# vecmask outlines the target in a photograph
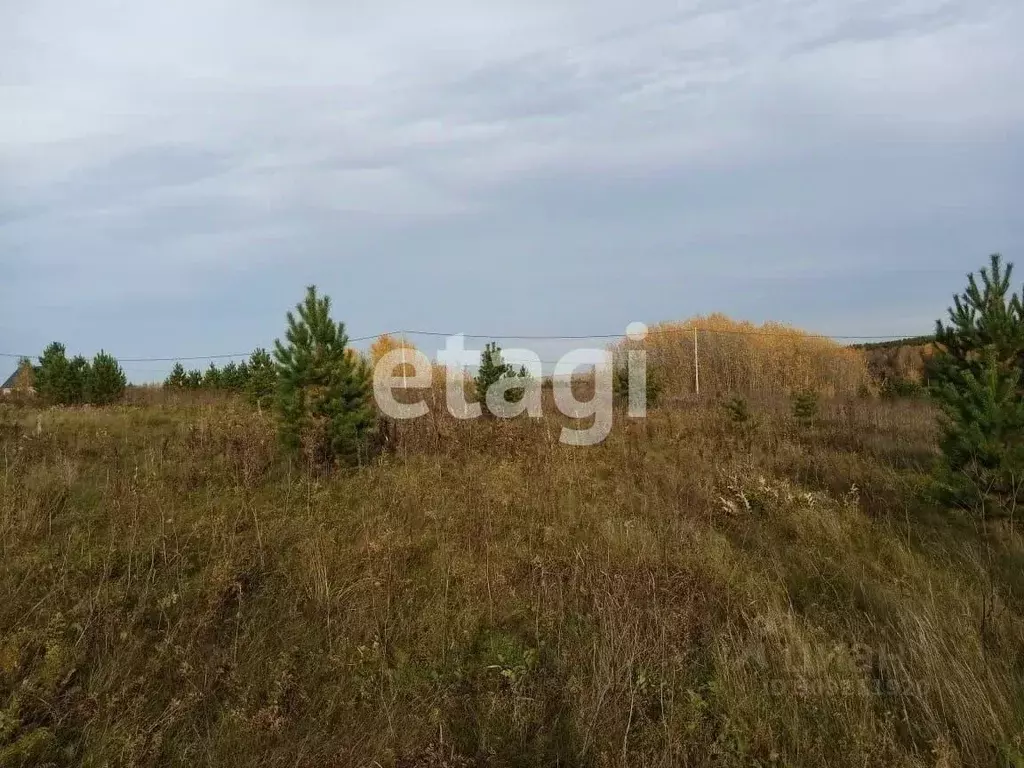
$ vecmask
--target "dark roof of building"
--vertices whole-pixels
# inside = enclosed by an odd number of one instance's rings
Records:
[[[18,378],[21,371],[20,362],[18,366],[11,374],[0,386],[0,389],[15,389],[18,385]],[[30,375],[27,382],[31,388],[34,377],[34,370]]]

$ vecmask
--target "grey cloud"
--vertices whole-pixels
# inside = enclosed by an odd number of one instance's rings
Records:
[[[706,296],[763,312],[757,281],[811,280],[840,306],[831,278],[869,286],[871,269],[953,269],[973,242],[980,252],[1024,244],[1011,204],[1021,193],[1024,110],[1019,96],[1024,14],[1015,0],[784,1],[704,0],[684,6],[661,0],[630,7],[612,1],[522,2],[361,5],[186,0],[163,7],[43,0],[0,10],[0,98],[15,119],[0,122],[0,314],[23,312],[43,285],[73,313],[117,296],[153,297],[153,310],[187,296],[231,294],[241,274],[250,274],[254,305],[277,302],[286,278],[368,284],[403,273],[442,304],[437,321],[454,321],[457,305],[479,315],[495,308],[468,297],[491,264],[523,265],[512,283],[555,321],[577,322],[577,313],[556,306],[578,283],[603,293],[610,282],[641,294],[649,274],[650,311],[677,316]],[[626,295],[604,301],[581,299],[595,326],[606,327],[600,311],[622,320],[639,306]],[[385,322],[370,288],[351,304],[370,326]],[[384,292],[411,321],[416,290],[399,286]],[[670,289],[698,272],[713,288],[675,296]],[[877,314],[899,315],[896,292],[878,289],[888,303]],[[809,314],[825,319],[828,306],[809,302]]]
[[[846,44],[882,40],[907,35],[919,37],[962,23],[989,19],[1005,5],[997,0],[983,0],[967,5],[957,0],[947,0],[939,3],[912,3],[896,4],[882,12],[869,6],[869,12],[862,12],[837,19],[831,28],[800,42],[792,48],[792,53],[801,53],[836,44]]]

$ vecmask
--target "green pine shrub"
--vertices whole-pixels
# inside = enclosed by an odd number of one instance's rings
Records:
[[[237,364],[233,361],[229,361],[220,371],[219,384],[220,388],[226,390],[233,390],[240,389],[239,384],[239,373]]]
[[[264,348],[258,348],[251,354],[247,368],[247,379],[245,387],[246,395],[250,402],[260,408],[271,404],[276,390],[277,382],[277,370],[269,353]]]
[[[941,459],[936,472],[937,487],[947,503],[992,514],[1011,510],[1022,497],[1021,486],[1024,481],[1024,397],[1022,393],[1021,369],[1024,362],[1024,309],[1020,295],[1009,292],[1013,265],[1003,266],[1000,255],[992,255],[989,266],[980,270],[981,285],[972,272],[965,292],[954,298],[954,306],[948,309],[949,324],[938,321],[936,337],[938,349],[931,368],[930,392],[942,410]]]
[[[481,354],[481,358],[477,374],[474,380],[474,389],[478,400],[486,411],[486,394],[490,387],[501,379],[512,374],[512,367],[503,360],[501,349],[495,342],[488,342]]]
[[[505,390],[504,395],[507,402],[512,403],[519,402],[525,394],[527,381],[530,375],[524,366],[520,367],[518,371],[510,364],[504,361],[501,348],[494,342],[488,342],[481,354],[481,361],[474,382],[474,391],[484,414],[490,414],[486,401],[487,393],[493,385],[503,379],[510,378],[516,378],[523,379],[524,387],[515,386]]]
[[[624,362],[620,365],[616,366],[613,372],[613,395],[616,401],[624,405],[629,402],[629,376],[630,372],[628,362]],[[648,366],[646,372],[646,378],[645,387],[647,408],[652,407],[657,404],[663,390],[663,380],[655,368]]]
[[[330,316],[331,301],[328,296],[318,297],[315,286],[308,286],[305,300],[296,306],[296,312],[287,312],[286,343],[276,339],[274,353],[278,372],[277,403],[282,443],[290,450],[302,454],[312,465],[361,464],[368,458],[376,430],[376,415],[372,400],[372,376],[370,368],[361,357],[346,354],[348,339],[343,322],[334,322]]]
[[[124,393],[127,383],[126,376],[116,359],[106,352],[101,350],[94,358],[91,365],[87,368],[86,398],[88,402],[99,405],[109,404],[120,400]]]
[[[83,355],[77,355],[70,360],[68,368],[68,381],[66,390],[68,398],[63,404],[72,405],[88,402],[88,389],[92,374],[89,361]]]
[[[79,354],[69,360],[64,345],[54,341],[43,351],[39,365],[34,371],[35,389],[45,403],[55,405],[73,405],[85,403],[101,405],[115,402],[121,398],[127,385],[126,376],[115,358],[102,350],[91,362]]]
[[[37,393],[46,404],[63,404],[71,401],[73,385],[70,364],[66,355],[66,349],[64,345],[55,341],[46,347],[39,359],[39,365],[36,373],[35,384]]]
[[[187,375],[183,365],[179,362],[176,362],[171,372],[165,381],[164,386],[169,388],[184,389],[187,385]]]
[[[734,395],[731,399],[722,404],[729,419],[732,424],[741,426],[749,424],[753,418],[747,400],[739,395]]]
[[[45,403],[53,405],[72,405],[84,402],[89,374],[89,362],[80,355],[69,360],[66,355],[66,347],[58,342],[52,342],[46,348],[41,356],[35,379],[36,390]]]
[[[814,389],[807,389],[799,390],[792,395],[791,406],[791,413],[795,421],[802,427],[807,428],[813,425],[818,418],[820,407],[818,394]]]
[[[215,390],[220,389],[222,380],[221,373],[215,364],[211,362],[203,377],[201,386],[205,389]]]

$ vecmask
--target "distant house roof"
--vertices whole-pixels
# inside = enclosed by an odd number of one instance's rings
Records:
[[[30,391],[33,387],[34,371],[29,370],[26,377],[22,371],[20,362],[18,367],[0,386],[0,390],[12,390],[27,386]],[[20,376],[24,376],[24,378],[19,379]]]

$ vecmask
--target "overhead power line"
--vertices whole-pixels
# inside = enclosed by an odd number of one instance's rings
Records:
[[[186,356],[155,357],[117,358],[120,363],[156,362],[182,362],[238,358],[248,358],[253,353],[251,352],[202,355]],[[379,338],[384,335],[392,335],[392,331],[381,334],[350,338],[349,342],[356,342]],[[0,357],[13,358],[32,358],[37,356],[35,355],[0,352]]]
[[[466,338],[508,340],[571,340],[616,339],[625,337],[625,332],[610,334],[564,335],[481,334],[461,333],[449,333],[434,331],[408,330],[395,333],[401,334],[440,337],[448,337],[460,335]],[[886,335],[836,335],[807,333],[796,329],[789,331],[769,331],[701,328],[697,326],[698,333],[762,336],[798,336],[804,338],[815,338],[837,340],[897,340],[919,336],[924,334]],[[656,335],[660,333],[677,333],[681,330],[691,332],[691,326],[683,328],[678,327],[661,329],[649,327],[647,335]]]
[[[501,334],[455,333],[421,330],[402,330],[349,338],[350,342],[375,340],[383,336],[411,336],[444,337],[460,336],[473,339],[555,341],[578,340],[607,340],[624,338],[626,333],[577,335]],[[797,330],[788,331],[721,329],[701,328],[697,326],[696,331],[701,334],[721,334],[728,335],[797,337],[849,341],[892,341],[918,337],[923,334],[883,335],[836,335],[807,333]],[[117,358],[122,363],[181,362],[207,361],[237,358],[248,358],[251,352],[221,354],[174,356]],[[680,327],[662,328],[653,327],[648,330],[648,336],[663,333],[679,333]],[[20,359],[37,357],[35,355],[0,352],[0,357]]]

